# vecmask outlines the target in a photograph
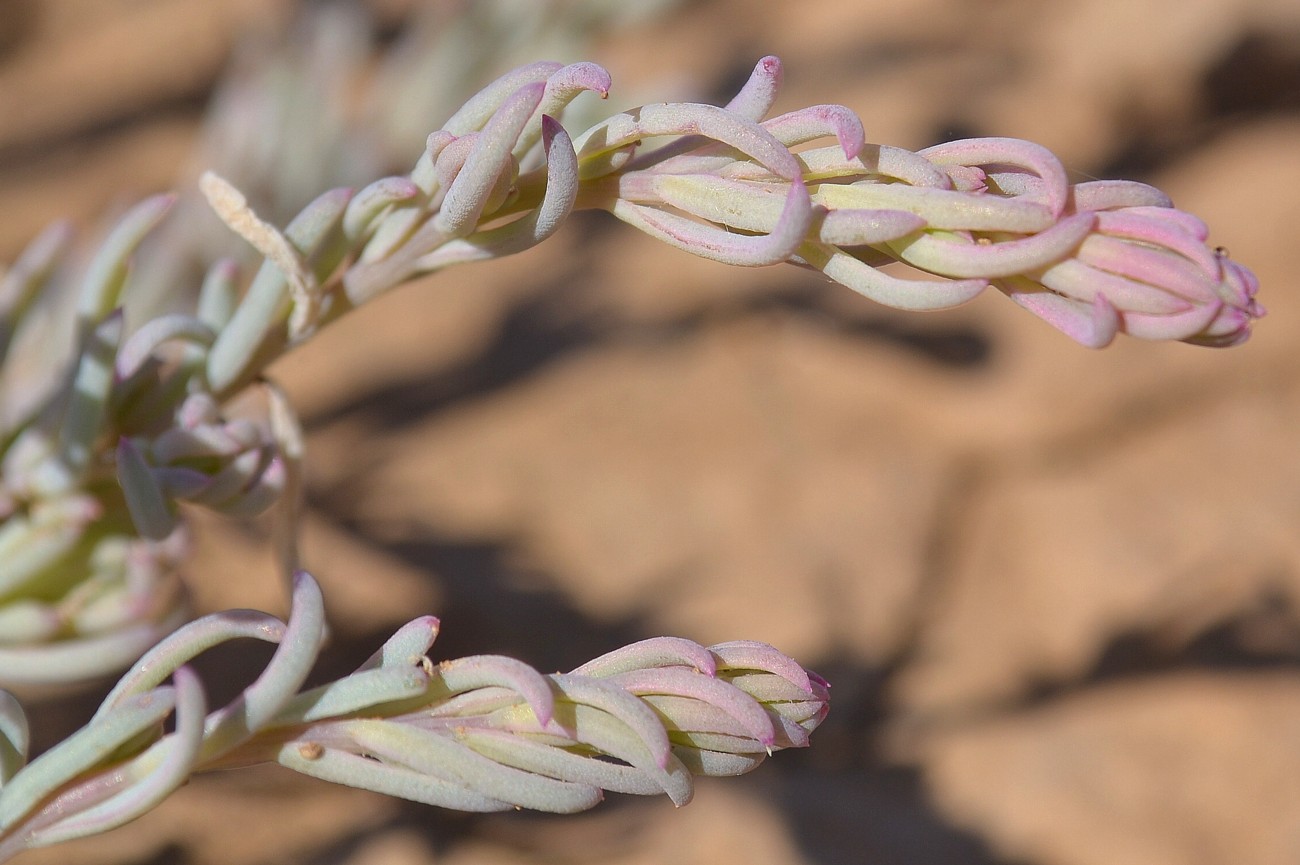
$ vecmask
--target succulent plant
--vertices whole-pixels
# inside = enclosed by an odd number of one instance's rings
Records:
[[[288,401],[266,377],[267,365],[352,309],[425,272],[521,252],[547,239],[576,209],[601,209],[680,250],[732,265],[810,267],[878,302],[913,311],[953,306],[993,287],[1085,345],[1101,348],[1119,334],[1220,346],[1239,344],[1262,313],[1252,273],[1208,245],[1205,225],[1147,185],[1117,180],[1070,184],[1058,159],[1037,144],[1001,138],[955,141],[917,152],[866,143],[860,118],[844,105],[818,105],[768,119],[783,69],[767,56],[729,104],[659,103],[617,113],[573,136],[560,121],[566,106],[585,91],[608,96],[610,75],[595,63],[535,62],[509,71],[464,103],[428,140],[410,172],[319,194],[280,229],[219,174],[204,173],[199,186],[217,216],[263,260],[253,274],[227,257],[210,262],[190,311],[136,310],[126,289],[136,248],[166,216],[172,197],[151,198],[127,212],[80,273],[63,264],[69,229],[58,225],[36,239],[0,282],[0,354],[5,370],[0,419],[0,685],[72,682],[131,667],[86,728],[27,764],[27,725],[17,700],[0,691],[0,855],[112,828],[148,810],[196,771],[270,760],[316,777],[452,808],[578,810],[596,804],[604,790],[667,794],[679,805],[691,798],[691,776],[742,774],[779,748],[804,745],[827,711],[827,684],[766,644],[745,642],[705,647],[672,637],[635,643],[564,674],[542,675],[516,660],[486,656],[434,664],[427,656],[438,622],[428,616],[408,624],[352,675],[304,692],[300,690],[323,641],[323,603],[314,579],[297,571],[289,622],[245,610],[214,614],[189,623],[179,576],[186,550],[185,508],[197,506],[242,518],[295,499],[303,442]],[[188,661],[215,644],[237,638],[265,639],[280,646],[261,676],[229,705],[213,711]],[[231,400],[252,389],[264,393],[263,410],[241,415]],[[903,279],[878,268],[901,260],[935,278]]]

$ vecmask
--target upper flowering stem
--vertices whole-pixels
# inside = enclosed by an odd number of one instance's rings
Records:
[[[210,176],[204,187],[218,213],[269,260],[207,352],[206,378],[221,398],[249,383],[274,356],[347,310],[416,275],[454,264],[508,255],[533,246],[553,233],[573,209],[601,208],[673,246],[721,262],[753,267],[787,261],[815,269],[881,303],[914,311],[955,306],[994,286],[1082,343],[1099,348],[1119,333],[1224,346],[1242,341],[1263,309],[1253,298],[1258,285],[1250,272],[1207,246],[1205,226],[1147,185],[1120,181],[1071,184],[1060,161],[1040,145],[1001,137],[950,142],[919,152],[866,143],[862,120],[844,105],[821,104],[768,118],[783,74],[779,59],[766,56],[727,106],[658,102],[616,114],[571,139],[556,117],[579,92],[609,93],[609,73],[593,63],[534,63],[506,73],[472,98],[432,135],[409,176],[382,178],[354,195],[339,189],[315,201],[280,234],[255,216],[238,193]],[[936,278],[904,279],[883,272],[879,266],[900,260]]]
[[[704,257],[742,266],[786,260],[813,268],[881,303],[905,309],[932,309],[960,305],[992,285],[1084,345],[1104,347],[1119,333],[1217,346],[1235,345],[1248,338],[1252,321],[1266,312],[1254,298],[1259,283],[1248,269],[1207,245],[1208,230],[1200,220],[1175,208],[1164,194],[1140,182],[1108,181],[1069,184],[1064,166],[1047,150],[1029,142],[1000,138],[955,141],[918,152],[865,143],[861,121],[843,106],[819,105],[765,120],[781,76],[778,60],[762,59],[740,94],[725,108],[692,104],[647,106],[614,117],[575,139],[583,187],[577,206],[603,208],[645,232]],[[946,280],[902,279],[883,273],[878,266],[898,260]],[[678,141],[642,154],[645,137],[679,135]],[[831,146],[788,150],[820,138],[837,139]]]

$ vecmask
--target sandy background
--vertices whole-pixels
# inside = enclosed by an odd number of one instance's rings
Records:
[[[615,102],[683,95],[722,101],[761,54],[781,54],[788,72],[780,109],[833,100],[860,110],[872,141],[915,147],[967,134],[1026,136],[1053,148],[1079,178],[1124,176],[1155,183],[1213,226],[1213,239],[1258,272],[1270,314],[1246,347],[1222,351],[1123,340],[1103,353],[1083,350],[994,294],[953,312],[920,316],[889,312],[794,268],[736,271],[668,250],[607,219],[578,219],[542,250],[425,280],[363,309],[277,369],[311,431],[307,562],[325,585],[337,638],[325,667],[342,672],[403,621],[428,611],[444,619],[436,657],[503,651],[553,670],[650,634],[771,641],[833,681],[833,712],[807,752],[781,754],[747,778],[703,783],[689,808],[619,796],[581,817],[451,815],[268,770],[200,778],[147,818],[105,837],[23,857],[33,863],[392,865],[498,863],[1009,865],[1290,865],[1300,860],[1300,306],[1293,269],[1300,223],[1300,7],[1292,0],[884,0],[777,3],[690,2],[656,25],[599,41],[588,54],[615,73]],[[240,34],[284,24],[292,6],[282,0],[0,0],[0,256],[7,258],[54,215],[83,218],[183,178],[207,97]],[[284,609],[261,532],[203,520],[193,585],[199,606]],[[46,742],[89,712],[84,698],[35,707]],[[411,5],[385,1],[371,7],[390,35]]]

